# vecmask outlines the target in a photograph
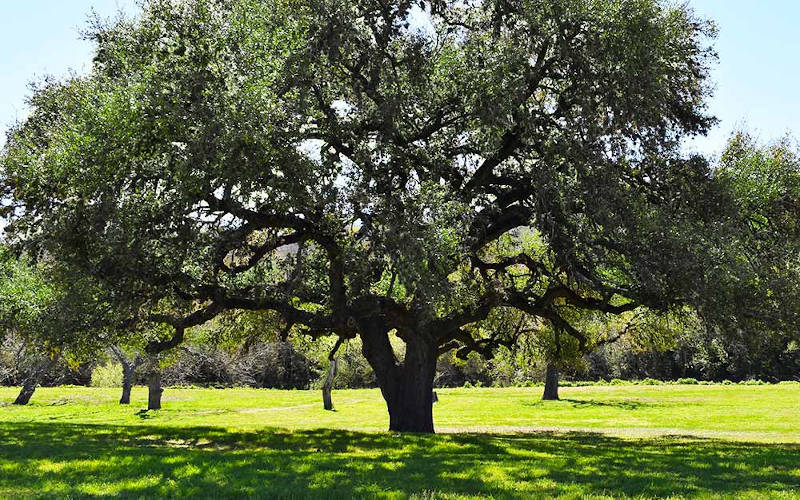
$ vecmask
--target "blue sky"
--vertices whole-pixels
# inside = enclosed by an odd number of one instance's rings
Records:
[[[715,46],[721,58],[713,74],[717,93],[710,103],[711,110],[722,122],[708,137],[694,142],[692,148],[707,154],[716,154],[733,129],[744,126],[766,140],[792,132],[800,138],[800,28],[800,0],[688,0],[698,13],[715,20],[721,31]],[[64,77],[70,69],[81,72],[89,66],[91,48],[88,43],[79,39],[79,33],[93,7],[102,16],[111,16],[120,9],[134,11],[135,0],[0,0],[0,129],[25,115],[24,99],[28,92],[27,85],[33,78],[47,74]]]
[[[28,94],[28,82],[43,75],[66,76],[70,69],[80,72],[88,69],[91,58],[91,44],[80,39],[80,32],[85,26],[89,15],[93,8],[101,15],[112,16],[122,7],[134,12],[134,0],[0,0],[0,80],[0,129],[4,130],[11,123],[25,116],[25,98]],[[4,134],[0,134],[0,144],[4,139]]]

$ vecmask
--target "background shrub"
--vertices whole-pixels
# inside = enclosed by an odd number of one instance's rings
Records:
[[[110,361],[98,366],[93,371],[91,377],[91,387],[122,387],[122,366],[118,363]]]

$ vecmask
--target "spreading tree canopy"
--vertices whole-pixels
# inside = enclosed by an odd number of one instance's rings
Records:
[[[715,171],[715,179],[731,193],[736,232],[727,236],[728,245],[736,248],[733,252],[738,258],[741,279],[736,280],[737,286],[718,289],[710,305],[718,325],[733,334],[746,333],[751,340],[750,352],[758,352],[757,344],[777,340],[785,346],[797,340],[800,329],[800,152],[795,141],[788,137],[764,145],[747,132],[739,132],[733,135],[722,155]],[[734,314],[728,307],[733,303],[739,314]]]
[[[686,304],[699,306],[718,286],[741,279],[718,240],[731,205],[729,190],[716,180],[705,159],[683,155],[682,139],[706,132],[715,121],[705,111],[714,28],[687,7],[657,0],[402,0],[148,0],[135,18],[93,23],[86,35],[96,46],[90,74],[41,83],[32,93],[30,117],[10,131],[2,159],[4,182],[13,199],[10,238],[89,273],[136,311],[136,319],[173,325],[175,334],[164,345],[179,343],[185,331],[227,309],[274,310],[286,328],[301,328],[312,336],[362,337],[363,353],[373,368],[389,409],[391,430],[432,431],[431,390],[437,356],[450,349],[488,353],[497,345],[514,343],[513,332],[474,327],[503,308],[512,308],[548,322],[583,345],[587,338],[568,320],[576,309],[614,315],[643,306],[659,311]],[[404,354],[394,352],[388,338],[393,331],[405,344]]]

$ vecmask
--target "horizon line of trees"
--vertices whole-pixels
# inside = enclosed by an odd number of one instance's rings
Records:
[[[700,329],[684,329],[658,346],[645,347],[632,338],[621,338],[563,366],[562,375],[565,381],[595,382],[617,380],[638,381],[648,379],[663,381],[690,379],[713,382],[757,380],[772,383],[783,381],[800,381],[800,346],[793,340],[756,345],[746,339],[714,336]],[[324,348],[310,342],[277,342],[273,332],[244,349],[209,343],[210,335],[192,338],[171,354],[162,366],[162,382],[166,386],[245,387],[283,389],[320,389],[326,378],[330,345]],[[498,387],[540,385],[546,381],[547,361],[538,345],[541,339],[527,338],[513,352],[503,347],[489,360],[473,353],[464,361],[453,355],[439,358],[434,388],[470,386]],[[141,368],[142,360],[132,364],[134,355],[120,355],[118,346],[113,346],[102,355],[93,355],[91,361],[58,360],[40,374],[39,384],[46,387],[70,385],[124,387],[125,379],[142,386],[147,384],[146,374]],[[333,389],[377,387],[374,372],[360,353],[359,341],[355,338],[338,350],[338,375],[333,381]],[[23,342],[10,336],[0,348],[0,386],[23,386],[29,365]],[[127,365],[136,372],[123,377]],[[129,388],[125,400],[130,403]]]

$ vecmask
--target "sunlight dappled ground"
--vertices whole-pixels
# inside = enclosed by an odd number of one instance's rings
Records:
[[[323,412],[318,392],[257,390],[167,389],[164,411],[138,414],[147,392],[138,387],[133,404],[127,409],[116,404],[117,390],[82,388],[40,389],[31,407],[0,406],[0,497],[87,497],[109,495],[141,498],[170,497],[323,498],[381,497],[462,498],[485,497],[506,498],[593,497],[800,498],[800,421],[800,386],[616,386],[563,389],[563,402],[539,402],[539,389],[461,389],[441,391],[435,412],[438,429],[451,433],[437,436],[399,435],[383,432],[387,419],[378,390],[335,391],[338,412]],[[13,388],[0,390],[0,403],[13,399]]]

